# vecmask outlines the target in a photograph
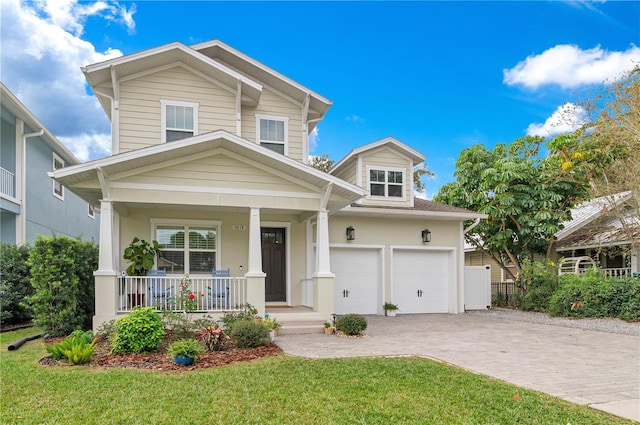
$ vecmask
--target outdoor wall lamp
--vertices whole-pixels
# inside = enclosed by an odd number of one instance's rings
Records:
[[[424,229],[421,234],[422,236],[422,240],[424,243],[431,242],[431,233],[428,229]]]
[[[352,227],[354,226],[350,226],[346,228],[346,239],[349,241],[355,240],[355,229]]]

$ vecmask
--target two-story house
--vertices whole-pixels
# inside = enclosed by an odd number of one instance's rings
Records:
[[[82,70],[112,123],[112,156],[53,171],[52,177],[101,209],[100,263],[96,275],[96,312],[94,326],[128,311],[136,304],[169,307],[166,294],[174,294],[185,274],[189,274],[194,293],[201,297],[201,309],[215,313],[242,303],[253,304],[261,314],[271,307],[308,306],[312,315],[328,319],[332,313],[381,314],[384,301],[398,303],[401,313],[458,313],[463,311],[463,222],[483,215],[413,197],[413,168],[425,159],[424,155],[391,137],[354,149],[327,174],[307,165],[309,150],[308,137],[331,105],[331,101],[221,42],[216,40],[190,46],[177,42],[89,66]],[[123,259],[123,251],[135,237],[159,241],[162,251],[155,267],[167,275],[142,278],[121,275],[129,263]],[[228,270],[229,277],[212,277],[212,270]]]
[[[16,244],[31,243],[40,235],[56,234],[97,240],[99,232],[99,216],[91,205],[49,177],[47,173],[55,169],[80,163],[77,158],[58,140],[53,136],[4,84],[0,83],[0,228],[0,242]]]

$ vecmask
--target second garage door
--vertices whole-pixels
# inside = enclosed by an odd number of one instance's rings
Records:
[[[394,303],[399,306],[399,313],[449,313],[449,292],[451,273],[451,253],[447,251],[413,250],[403,250],[395,249],[393,253],[392,278]]]
[[[377,314],[380,302],[382,261],[380,249],[344,248],[331,248],[331,268],[335,276],[334,284],[335,294],[335,313],[340,314],[354,313],[365,314]]]

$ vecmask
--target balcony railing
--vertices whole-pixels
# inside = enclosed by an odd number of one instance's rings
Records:
[[[180,301],[183,278],[166,276],[125,276],[118,279],[118,312],[130,312],[135,306],[153,307],[157,310],[183,311],[183,307]],[[197,302],[196,312],[222,312],[238,309],[240,305],[246,304],[246,277],[198,277],[190,276],[189,294],[193,294],[193,299]]]
[[[5,169],[0,167],[0,193],[15,199],[15,174]]]

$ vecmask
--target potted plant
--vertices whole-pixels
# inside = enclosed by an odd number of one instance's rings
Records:
[[[181,339],[168,346],[168,355],[173,358],[176,364],[188,366],[193,364],[201,354],[205,353],[205,350],[201,343],[193,339]]]
[[[394,317],[396,316],[396,311],[399,309],[397,305],[389,302],[385,302],[383,305],[383,308],[385,312],[385,316]]]
[[[156,257],[160,252],[160,247],[157,241],[154,240],[150,243],[144,240],[134,237],[131,243],[124,251],[123,258],[131,262],[131,263],[126,270],[126,274],[130,276],[145,276],[148,270],[153,269]]]
[[[278,336],[278,330],[283,326],[279,323],[278,323],[275,317],[273,318],[272,318],[268,316],[264,318],[264,324],[270,332],[271,334],[272,332],[274,337]]]
[[[326,335],[330,335],[333,334],[334,330],[334,329],[331,323],[327,321],[325,322],[324,323],[324,331]]]

